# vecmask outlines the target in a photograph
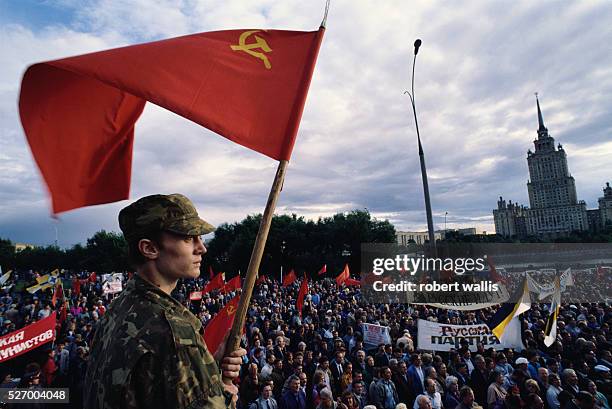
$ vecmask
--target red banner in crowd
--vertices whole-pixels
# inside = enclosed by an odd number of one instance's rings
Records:
[[[56,313],[54,311],[50,316],[25,327],[19,330],[10,333],[0,338],[0,363],[11,359],[37,348],[42,345],[55,340]]]

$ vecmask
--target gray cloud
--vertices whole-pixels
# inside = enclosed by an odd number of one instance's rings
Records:
[[[426,229],[415,133],[409,99],[403,92],[409,87],[413,39],[424,39],[416,69],[417,107],[429,173],[435,224],[443,228],[445,211],[449,228],[475,226],[492,232],[492,211],[499,195],[527,205],[527,173],[526,154],[536,136],[537,120],[533,92],[539,90],[546,126],[567,151],[570,169],[577,182],[579,196],[593,208],[610,173],[612,84],[612,56],[606,43],[612,36],[612,5],[605,2],[411,2],[397,1],[377,2],[340,0],[332,2],[328,25],[284,187],[278,205],[279,212],[294,212],[314,218],[357,208],[368,208],[376,217],[387,218],[401,229]],[[70,18],[67,24],[53,19],[46,25],[7,24],[0,25],[5,51],[0,57],[3,74],[0,79],[0,236],[20,241],[52,244],[57,226],[63,246],[82,241],[101,228],[117,230],[116,213],[126,202],[78,210],[61,215],[59,223],[51,220],[46,190],[32,159],[19,122],[16,104],[21,74],[33,62],[200,31],[256,27],[301,30],[317,29],[325,2],[274,1],[137,1],[129,2],[64,0],[60,4]],[[136,128],[131,198],[158,192],[182,192],[192,197],[211,223],[233,222],[263,210],[277,162],[235,144],[149,103]]]

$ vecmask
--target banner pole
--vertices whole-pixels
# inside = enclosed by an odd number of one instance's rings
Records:
[[[248,308],[252,294],[269,231],[277,200],[282,189],[284,179],[288,162],[288,160],[280,160],[265,209],[262,218],[249,263],[234,321],[229,337],[228,337],[225,351],[226,355],[239,348],[242,334],[242,329],[245,323]],[[231,382],[231,380],[224,379],[224,382]]]

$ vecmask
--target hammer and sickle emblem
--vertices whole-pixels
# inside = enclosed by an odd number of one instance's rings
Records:
[[[236,308],[232,305],[230,305],[227,310],[227,312],[228,316],[233,314],[236,310]]]
[[[271,65],[267,57],[264,53],[268,53],[272,51],[272,50],[264,39],[256,35],[254,37],[256,41],[253,43],[246,43],[247,38],[248,38],[253,34],[258,32],[261,30],[253,30],[249,31],[246,31],[241,34],[239,38],[239,44],[230,46],[232,50],[237,51],[243,51],[247,53],[252,56],[262,60],[266,68],[267,69],[271,69]],[[255,49],[260,49],[264,52],[252,51]]]

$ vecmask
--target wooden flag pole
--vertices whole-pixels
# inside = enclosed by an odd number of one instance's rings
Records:
[[[279,164],[262,218],[249,263],[245,279],[242,288],[242,292],[231,331],[227,341],[225,355],[239,349],[242,332],[246,319],[247,312],[265,246],[278,197],[282,188],[288,162],[288,160],[281,160]],[[227,383],[232,380],[223,379]]]

